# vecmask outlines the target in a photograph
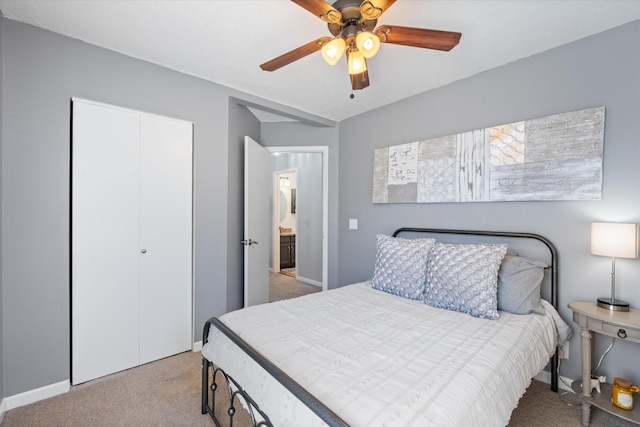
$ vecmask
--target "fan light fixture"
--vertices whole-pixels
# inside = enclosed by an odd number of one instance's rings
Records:
[[[367,65],[366,60],[363,54],[355,47],[350,47],[348,53],[347,52],[348,72],[350,75],[361,74],[367,70]]]
[[[380,39],[374,34],[367,31],[363,31],[358,33],[355,40],[357,48],[361,52],[364,57],[368,59],[374,57],[378,51],[380,46]]]
[[[344,52],[346,47],[346,43],[344,39],[340,37],[336,37],[329,42],[323,45],[321,51],[322,56],[325,61],[330,65],[335,65],[339,60],[342,56]]]
[[[355,38],[355,46],[351,45],[348,50],[352,54],[354,65],[349,64],[349,74],[355,74],[360,73],[366,70],[366,61],[360,58],[370,59],[378,52],[380,45],[380,39],[373,33],[366,31],[360,31]],[[323,59],[330,65],[335,65],[342,56],[346,48],[346,41],[341,37],[337,37],[323,45],[321,51]]]
[[[260,65],[261,69],[271,72],[320,50],[323,58],[329,65],[335,65],[346,52],[348,68],[352,89],[359,90],[369,86],[369,73],[367,69],[367,60],[375,56],[379,49],[381,43],[409,46],[444,51],[449,51],[459,43],[462,33],[420,28],[386,25],[376,27],[378,19],[397,0],[291,0],[326,23],[332,37],[321,37],[296,48]]]

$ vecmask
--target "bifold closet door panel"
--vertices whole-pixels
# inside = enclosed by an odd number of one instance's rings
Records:
[[[139,117],[135,113],[82,102],[73,102],[72,141],[72,384],[79,383],[138,365],[138,309],[139,303],[138,280],[138,216],[130,214],[137,211],[138,199],[139,137]]]
[[[192,124],[182,121],[143,115],[141,119],[140,198],[140,332],[140,364],[145,363],[191,349],[192,263]]]

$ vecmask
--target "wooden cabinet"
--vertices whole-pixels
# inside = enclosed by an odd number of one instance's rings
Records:
[[[280,235],[280,268],[291,268],[295,267],[295,235]]]

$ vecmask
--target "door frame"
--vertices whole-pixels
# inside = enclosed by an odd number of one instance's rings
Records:
[[[323,259],[322,268],[322,290],[325,291],[328,289],[328,201],[328,175],[329,167],[328,162],[329,146],[275,146],[271,147],[263,147],[273,154],[278,153],[322,153],[322,183],[323,187],[322,194],[322,202],[323,206],[322,211],[322,255]],[[272,227],[274,247],[273,251],[275,260],[275,242],[279,241],[279,237],[275,231],[277,227]],[[272,203],[272,214],[275,218],[276,211],[275,210],[276,203]]]

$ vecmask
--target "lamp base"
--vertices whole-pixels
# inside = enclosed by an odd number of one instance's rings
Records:
[[[611,311],[628,312],[629,310],[629,303],[621,300],[608,298],[597,298],[597,306]]]

